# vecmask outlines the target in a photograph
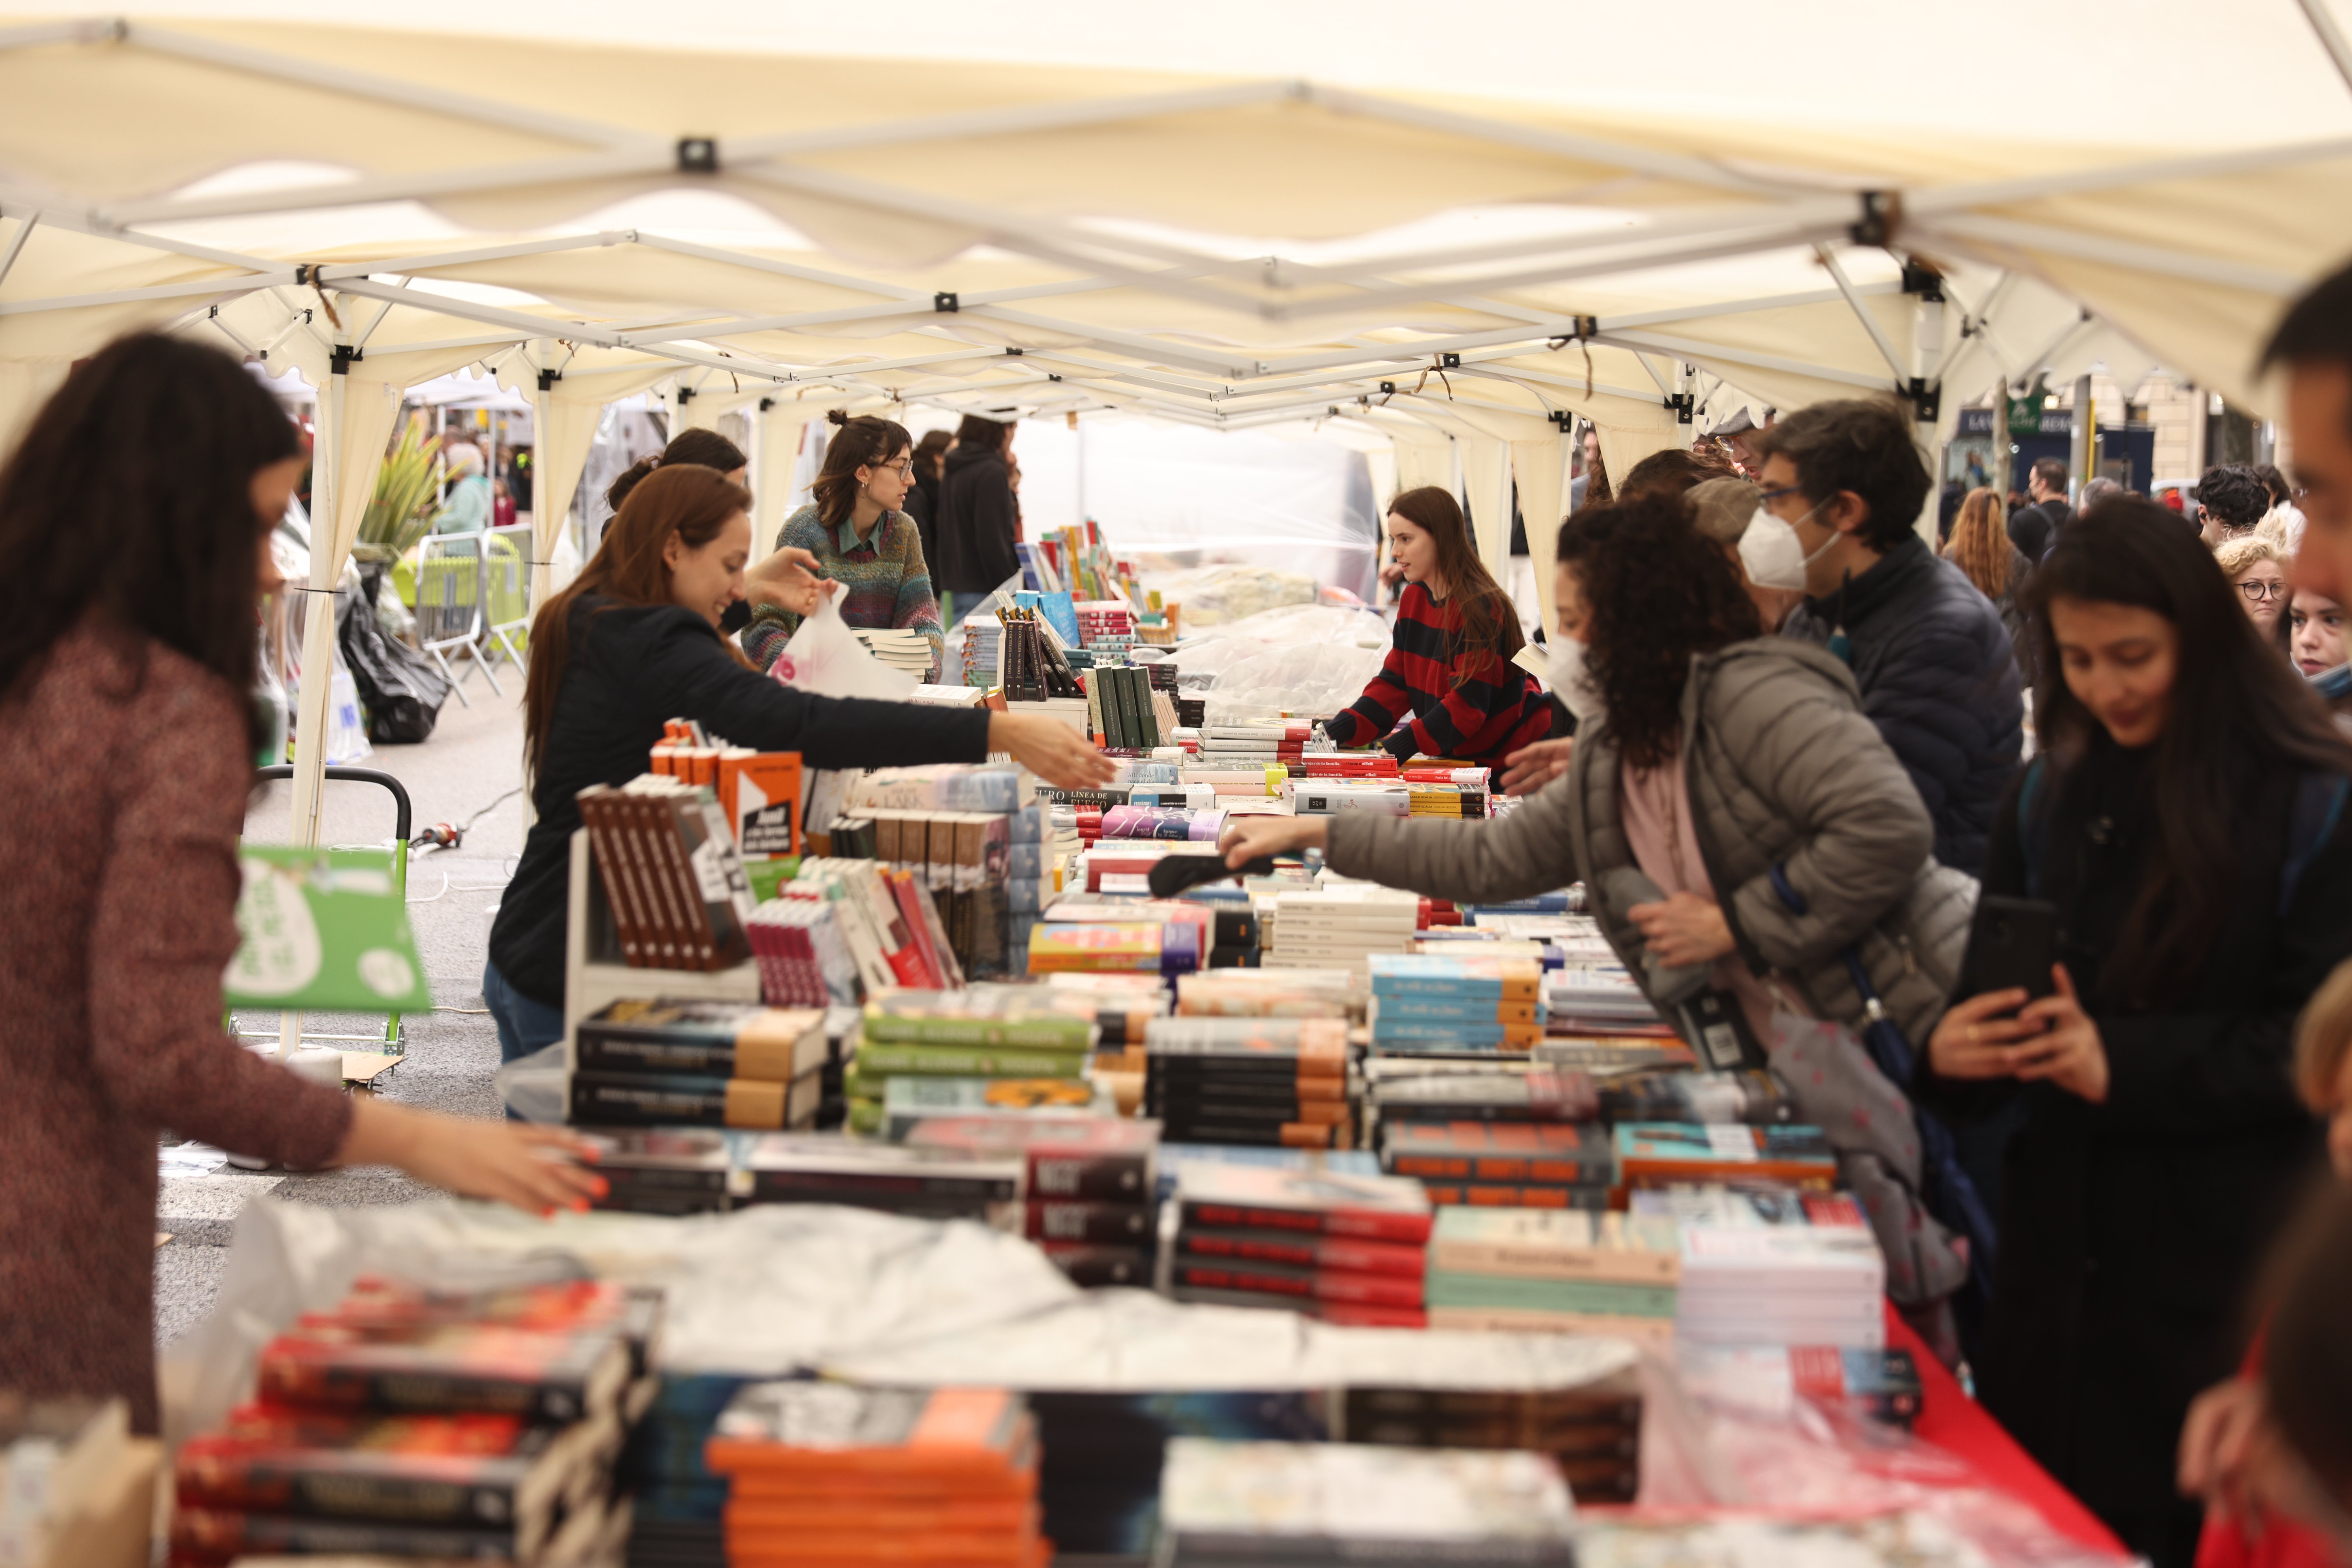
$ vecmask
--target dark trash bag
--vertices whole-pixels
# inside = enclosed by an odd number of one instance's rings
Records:
[[[424,655],[384,635],[373,609],[373,582],[362,574],[362,599],[344,593],[336,595],[336,636],[367,718],[367,732],[371,742],[412,743],[425,741],[434,731],[439,711],[450,694],[449,684]]]

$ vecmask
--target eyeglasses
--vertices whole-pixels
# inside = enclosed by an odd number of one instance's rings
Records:
[[[2238,584],[2239,590],[2248,600],[2258,603],[2283,596],[2286,591],[2285,584],[2249,580]]]
[[[877,473],[887,471],[895,471],[904,479],[911,479],[914,470],[913,459],[909,458],[894,464],[885,464],[870,465]]]

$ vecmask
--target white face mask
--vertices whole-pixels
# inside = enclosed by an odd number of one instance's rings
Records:
[[[1835,532],[1810,555],[1806,553],[1793,524],[1759,505],[1738,542],[1738,553],[1750,582],[1759,587],[1790,591],[1803,591],[1807,588],[1806,569],[1836,543],[1838,536]],[[1799,521],[1810,521],[1820,507],[1816,506]]]
[[[1547,680],[1552,691],[1580,725],[1601,711],[1603,705],[1601,693],[1591,681],[1585,664],[1585,644],[1556,632],[1548,644]]]

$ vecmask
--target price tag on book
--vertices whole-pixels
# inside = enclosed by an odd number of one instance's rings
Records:
[[[389,849],[314,849],[247,845],[239,849],[242,886],[236,913],[242,945],[223,976],[224,997],[230,1006],[305,1010],[425,1012],[433,1005],[401,892],[394,879]]]

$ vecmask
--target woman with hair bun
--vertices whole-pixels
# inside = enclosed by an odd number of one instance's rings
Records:
[[[838,425],[813,488],[814,500],[787,518],[776,540],[777,549],[805,551],[822,576],[833,582],[843,618],[851,627],[918,630],[929,644],[933,679],[937,678],[945,637],[918,526],[903,509],[914,481],[913,442],[908,431],[895,422],[868,416],[847,418],[835,409],[828,416]],[[742,644],[761,668],[771,668],[808,610],[755,595]]]
[[[1391,651],[1381,671],[1349,707],[1327,722],[1327,733],[1342,747],[1382,745],[1402,761],[1418,753],[1476,763],[1496,763],[1553,733],[1557,710],[1535,680],[1510,661],[1524,644],[1515,605],[1475,556],[1462,511],[1451,494],[1436,486],[1402,492],[1391,504],[1387,523],[1391,556],[1404,573]]]

